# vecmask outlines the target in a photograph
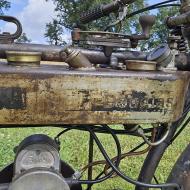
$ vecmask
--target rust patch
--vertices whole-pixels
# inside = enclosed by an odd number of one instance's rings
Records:
[[[109,70],[105,70],[93,72],[77,71],[69,71],[62,68],[43,66],[39,68],[15,68],[0,64],[0,88],[2,92],[0,96],[2,102],[0,112],[0,124],[28,125],[33,124],[41,124],[45,125],[58,124],[119,124],[160,123],[166,123],[176,121],[180,116],[183,110],[185,96],[189,80],[189,76],[187,72],[168,73],[136,72],[129,71],[115,72]]]
[[[26,107],[26,89],[24,89],[16,87],[11,87],[7,88],[5,87],[0,87],[0,109],[17,109],[15,110],[21,109],[25,109]]]

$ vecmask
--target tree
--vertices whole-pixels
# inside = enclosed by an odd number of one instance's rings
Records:
[[[63,27],[61,27],[57,20],[54,19],[53,21],[47,24],[46,25],[46,30],[45,37],[49,40],[47,41],[51,44],[58,45],[64,45],[67,43],[62,39],[62,35],[64,31],[63,32]]]
[[[4,10],[8,10],[9,9],[11,5],[9,1],[5,0],[0,0],[0,14],[1,16],[4,12]]]
[[[78,21],[81,13],[91,9],[99,4],[112,2],[114,0],[57,0],[52,0],[56,6],[55,10],[57,13],[56,25],[52,23],[47,25],[46,31],[46,35],[50,42],[55,44],[56,42],[54,38],[58,39],[62,32],[63,28],[69,29],[69,30],[73,28],[74,24]],[[151,37],[149,41],[141,41],[139,44],[141,50],[145,50],[150,49],[155,47],[161,43],[167,42],[168,31],[167,27],[164,21],[169,16],[174,16],[178,12],[178,8],[174,7],[169,8],[159,8],[156,17],[156,23],[153,28]],[[138,21],[140,15],[149,14],[149,10],[144,13],[142,13],[125,20],[122,30],[119,32],[127,34],[137,33],[141,33],[141,29],[140,25]],[[87,25],[87,30],[104,30],[106,25],[107,27],[115,18],[115,14],[111,14],[109,17],[105,17],[91,23]],[[141,9],[149,5],[147,3],[145,0],[137,0],[128,7],[128,13]]]
[[[63,28],[70,30],[72,29],[79,19],[81,13],[91,9],[102,3],[108,3],[113,1],[111,0],[59,0],[53,0],[53,1],[56,6],[55,10],[57,13],[57,17],[56,21],[55,18],[50,24],[49,22],[46,26],[46,30],[45,37],[48,38],[49,43],[58,44],[63,43],[60,40],[61,33],[63,32]],[[114,22],[115,16],[115,14],[111,14],[110,17],[105,17],[96,21],[93,22],[87,25],[87,29],[94,30],[102,30],[111,23]],[[124,25],[125,26],[123,32],[127,33],[138,32],[139,32],[140,28],[138,22],[136,22],[139,16],[140,15],[138,15],[126,21]],[[143,0],[137,0],[136,2],[129,6],[128,11],[131,12],[138,9],[142,8],[146,5],[144,3],[145,1]]]
[[[26,34],[27,33],[22,33],[22,35],[15,41],[18,43],[30,43],[31,41],[32,40],[28,38]]]

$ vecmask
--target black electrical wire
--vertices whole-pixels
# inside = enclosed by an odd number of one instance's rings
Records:
[[[96,180],[98,180],[104,173],[104,171],[100,173],[95,179]],[[90,184],[88,188],[85,190],[90,190],[94,184]]]
[[[85,184],[92,184],[92,185],[96,183],[99,183],[108,179],[113,175],[114,171],[110,171],[110,173],[105,176],[101,178],[100,177],[105,173],[103,172],[97,176],[95,180],[89,181],[85,180],[81,180],[77,181],[78,183]],[[108,128],[110,129],[109,134],[111,133],[116,143],[118,152],[118,158],[115,163],[116,163],[116,164],[118,167],[121,159],[121,149],[119,141],[116,136],[111,130],[112,129]],[[59,140],[60,136],[61,136],[67,132],[73,129],[76,129],[73,127],[69,128],[68,128],[59,133],[54,139],[58,144],[59,142]],[[93,129],[93,126],[89,126],[92,127]],[[105,128],[105,125],[104,126]],[[88,183],[85,183],[86,182]]]
[[[126,19],[141,13],[152,10],[166,7],[179,7],[182,5],[180,4],[166,4],[163,2],[165,4],[161,4],[161,6],[159,2],[159,5],[157,4],[155,5],[158,5],[158,6],[153,5],[139,10],[127,15],[125,18]],[[122,27],[122,22],[124,21],[121,21],[117,24],[120,24],[120,28],[119,31],[120,31]],[[111,26],[109,26],[103,31],[107,31]],[[176,1],[178,0],[174,0]],[[114,24],[113,25],[114,27]]]
[[[79,129],[79,127],[80,127],[81,130],[89,131],[89,127],[95,129],[97,130],[92,132],[95,134],[94,132],[105,132],[110,134],[111,133],[114,138],[114,140],[116,140],[118,146],[119,141],[118,143],[117,140],[119,139],[115,138],[116,134],[114,134],[118,132],[119,131],[111,129],[106,125],[101,126],[103,127],[95,126],[83,126],[83,127],[79,126],[72,127],[70,126],[66,126],[70,128],[68,128],[57,135],[57,138],[61,137],[60,136],[66,132],[70,131],[72,129]],[[89,180],[79,180],[79,183],[84,184],[89,184],[93,185],[94,184],[99,183],[110,178],[113,175],[114,171],[113,169],[109,174],[101,178],[100,178],[103,174],[103,172],[96,177],[95,180],[87,181]],[[182,116],[178,121],[178,125],[181,125],[182,121],[183,122],[187,115],[190,110],[190,104],[184,111],[183,115]],[[190,121],[190,118],[187,119],[187,120],[176,134],[173,138],[172,141],[173,142],[179,135],[187,125]],[[173,185],[173,187],[175,186],[178,190],[179,188],[180,187],[176,185],[178,184],[166,184],[156,185],[146,184],[144,185],[151,185],[151,188],[161,188],[164,186],[162,185]],[[135,149],[137,149],[144,145],[144,143],[143,143],[137,147],[133,150],[131,151],[135,151]],[[134,181],[134,180],[130,183],[134,182],[133,184],[137,182],[138,184],[138,181]],[[131,178],[127,179],[129,180],[128,182],[133,179],[129,179]],[[114,168],[112,167],[114,166],[110,165],[112,169]],[[144,184],[144,183],[139,182],[142,184],[140,185]],[[123,130],[119,130],[120,132]],[[112,164],[114,163],[110,160],[112,163]],[[127,133],[125,132],[124,132],[125,134]],[[122,172],[121,174],[123,175]],[[128,176],[123,176],[126,177]],[[122,177],[121,175],[120,177]],[[117,165],[117,162],[116,163]],[[156,187],[153,187],[154,186]],[[158,187],[159,186],[161,187]],[[168,187],[170,186],[167,186]]]
[[[159,9],[158,8],[171,7],[180,7],[182,5],[180,4],[167,4],[165,5],[158,6],[155,8]]]
[[[117,159],[115,163],[112,164],[115,165],[117,167],[119,166],[121,159],[121,147],[118,137],[114,134],[110,128],[105,125],[102,127],[107,127],[108,132],[109,131],[113,138],[116,144],[117,150]],[[97,179],[93,180],[77,180],[77,183],[82,184],[93,184],[100,183],[108,179],[114,174],[114,170],[111,170],[107,175],[103,177],[96,180]],[[94,134],[93,127],[94,126],[87,126],[88,130],[89,131],[93,131]]]
[[[57,135],[54,139],[55,141],[59,140],[60,136],[61,136],[67,132],[71,130],[72,130],[72,128],[68,128],[64,130]]]
[[[118,168],[119,167],[115,166],[111,159],[109,157],[102,145],[98,138],[91,128],[88,128],[90,133],[94,139],[94,140],[96,143],[101,152],[105,159],[109,164],[110,166],[117,175],[121,177],[121,178],[134,185],[143,187],[148,188],[161,188],[159,189],[166,188],[173,188],[178,190],[182,190],[181,189],[179,185],[175,183],[159,184],[160,185],[152,184],[148,184],[137,181],[134,180],[129,177],[124,175]]]
[[[153,176],[155,177],[153,177],[157,185],[158,183],[159,185],[159,182],[155,175]]]
[[[135,152],[136,151],[146,144],[145,142],[144,142],[140,144],[136,147],[132,149],[129,153]],[[97,180],[104,174],[104,171],[103,171],[94,179]],[[90,189],[93,185],[92,183],[91,186],[90,186],[85,190],[90,190]]]
[[[178,0],[170,0],[166,1],[152,5],[136,11],[131,13],[132,14],[128,14],[125,19],[127,19],[135,15],[148,11],[155,9],[156,9],[168,6],[180,6],[180,4],[166,4],[168,3],[175,2]]]
[[[122,129],[118,130],[114,129],[109,129],[116,135],[128,135],[133,136],[140,137],[139,134],[135,133],[136,132],[131,132],[128,130]],[[103,125],[96,126],[98,125],[92,125],[93,129],[94,132],[97,133],[106,134],[110,134],[110,132],[104,127],[99,127]],[[76,130],[87,131],[88,131],[87,128],[88,125],[84,126],[86,125],[83,126],[77,125],[68,126],[70,125],[62,125],[63,128],[71,128]],[[144,133],[150,133],[152,130],[152,128],[146,128],[148,129],[144,129]],[[148,136],[147,138],[149,138]]]

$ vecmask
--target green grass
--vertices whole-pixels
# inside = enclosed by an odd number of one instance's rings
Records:
[[[0,134],[0,154],[1,152],[0,161],[0,168],[2,168],[14,160],[14,155],[13,148],[18,145],[19,142],[29,135],[34,134],[40,133],[46,134],[52,137],[55,137],[57,133],[61,132],[61,129],[49,128],[26,128],[24,129],[1,129]],[[61,141],[61,158],[73,166],[77,170],[83,167],[87,162],[88,158],[87,158],[89,134],[84,132],[78,131],[72,131],[67,133],[67,135],[62,136]],[[190,131],[188,126],[186,129],[175,142],[167,151],[163,159],[157,172],[157,175],[160,182],[164,182],[166,180],[169,173],[178,156],[179,156],[190,140]],[[137,178],[140,169],[144,159],[146,155],[124,159],[121,164],[122,171],[128,175],[133,178]],[[94,186],[94,190],[102,190],[119,189],[132,190],[135,188],[133,186],[118,178],[115,178]],[[137,145],[142,140],[137,138],[131,137],[122,136],[120,139],[122,144],[122,148],[123,152],[126,152]],[[102,135],[98,135],[104,146],[108,151],[110,156],[115,156],[116,152],[115,144],[113,140],[110,136]],[[96,161],[103,158],[99,152],[97,147],[95,147],[95,153]],[[102,167],[97,167],[94,172],[94,177],[101,171]]]

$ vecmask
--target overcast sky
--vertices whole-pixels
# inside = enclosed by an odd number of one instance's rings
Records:
[[[47,39],[44,39],[45,27],[46,23],[50,22],[56,15],[54,11],[55,6],[54,5],[52,1],[50,0],[48,2],[44,0],[9,0],[11,3],[11,8],[4,14],[17,17],[21,22],[23,26],[23,30],[27,35],[34,43],[45,43]],[[0,23],[1,31],[15,31],[15,26],[11,24],[5,24],[2,22]],[[162,0],[149,0],[149,4],[160,2],[164,0]],[[68,33],[66,33],[65,36],[68,37]]]

